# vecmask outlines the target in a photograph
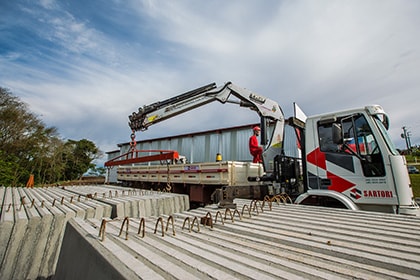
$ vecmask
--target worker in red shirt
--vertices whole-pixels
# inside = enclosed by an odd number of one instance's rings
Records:
[[[258,142],[258,138],[257,138],[260,134],[260,130],[261,130],[259,126],[255,126],[253,129],[253,134],[249,139],[249,147],[250,153],[253,157],[253,163],[262,163],[262,154],[263,150],[262,146],[260,146]]]

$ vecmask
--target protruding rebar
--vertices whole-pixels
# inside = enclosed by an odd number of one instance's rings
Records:
[[[197,229],[199,233],[200,229],[199,222],[197,217],[194,217],[193,222],[192,220],[191,231],[193,229],[194,225],[195,222],[197,225]]]
[[[161,225],[162,237],[164,237],[164,226],[162,217],[159,217],[156,223],[154,233],[155,235],[157,231],[157,227],[160,221]]]
[[[168,229],[169,223],[171,220],[172,226],[173,237],[174,236],[175,236],[174,220],[174,219],[172,215],[168,217],[167,223],[165,231],[169,230]]]
[[[191,226],[190,217],[186,217],[184,220],[182,228],[183,231],[184,229],[184,227],[187,221],[188,221],[188,228],[190,233],[191,231]]]
[[[20,211],[25,203],[25,200],[26,196],[23,196],[21,199],[21,203],[19,208],[18,211]]]
[[[126,235],[125,240],[128,240],[128,235],[129,221],[129,217],[125,217],[121,226],[120,231],[118,236],[121,236],[124,225],[125,223],[126,225]]]
[[[232,221],[233,223],[234,221],[235,213],[237,213],[240,220],[242,220],[242,219],[241,215],[237,209],[235,209],[233,214]]]
[[[243,217],[245,208],[249,209],[248,210],[248,212],[250,219],[252,217],[250,208],[249,208],[247,204],[245,204],[244,206],[243,204],[242,211],[242,215]]]
[[[101,239],[101,241],[104,241],[105,237],[105,230],[107,221],[104,219],[102,219],[102,220],[99,232],[99,236]]]
[[[215,224],[217,221],[217,219],[220,214],[220,219],[222,223],[222,225],[224,225],[224,221],[222,215],[220,211],[217,211],[215,219]]]
[[[229,213],[231,218],[232,223],[233,221],[233,216],[231,210],[228,208],[226,208],[225,213],[224,220],[226,220],[227,213]]]
[[[145,235],[145,219],[143,218],[141,218],[139,225],[138,233],[137,234],[139,235],[141,231],[142,233],[142,237],[141,235],[142,239]]]
[[[212,216],[210,212],[207,212],[206,216],[204,218],[202,223],[203,223],[205,227],[207,225],[207,221],[210,221],[210,227],[213,228],[213,223]]]
[[[262,210],[264,207],[266,202],[267,204],[268,202],[270,212],[272,209],[272,203],[271,199],[267,198],[269,199],[264,198],[264,200],[262,204]]]
[[[253,200],[252,202],[251,200],[251,205],[250,207],[252,211],[255,211],[256,210],[258,216],[259,213],[257,205],[258,206],[257,204],[261,202],[257,201],[259,200]],[[261,204],[260,204],[260,208],[261,208]],[[262,210],[263,213],[263,209],[260,210]]]

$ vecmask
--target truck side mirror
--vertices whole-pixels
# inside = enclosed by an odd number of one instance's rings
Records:
[[[334,144],[343,144],[342,130],[340,125],[336,123],[333,123],[332,126],[332,139]]]

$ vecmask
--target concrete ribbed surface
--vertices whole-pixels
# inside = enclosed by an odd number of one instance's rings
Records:
[[[141,237],[141,219],[129,219],[128,239],[126,240],[126,222],[122,228],[123,220],[116,220],[106,223],[104,236],[99,236],[101,221],[96,219],[72,219],[66,232],[67,237],[61,253],[56,275],[56,279],[85,279],[99,275],[105,279],[122,277],[128,279],[391,279],[420,279],[420,218],[387,214],[295,205],[272,204],[271,211],[268,204],[254,203],[248,200],[235,200],[238,206],[237,211],[218,209],[214,207],[201,208],[168,216],[145,218],[145,236]],[[198,225],[196,221],[206,216],[211,219],[213,225]],[[66,241],[69,240],[84,240],[89,246],[82,244],[76,245]],[[79,261],[85,255],[93,256],[89,260]]]
[[[73,218],[101,220],[103,218],[109,219],[128,216],[133,217],[141,217],[149,215],[169,215],[189,209],[188,196],[182,195],[161,193],[145,190],[131,190],[114,186],[102,185],[100,186],[81,186],[38,188],[31,189],[23,188],[10,188],[0,187],[0,279],[33,279],[50,277],[54,274],[62,242],[67,221]]]

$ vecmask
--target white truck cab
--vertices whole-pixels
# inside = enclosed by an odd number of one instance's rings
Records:
[[[361,108],[314,116],[306,118],[305,131],[305,139],[306,191],[296,199],[295,203],[302,204],[327,204],[339,201],[348,208],[375,211],[405,214],[417,214],[418,206],[414,201],[405,157],[399,154],[391,140],[387,131],[389,124],[388,118],[381,106],[373,105]]]

